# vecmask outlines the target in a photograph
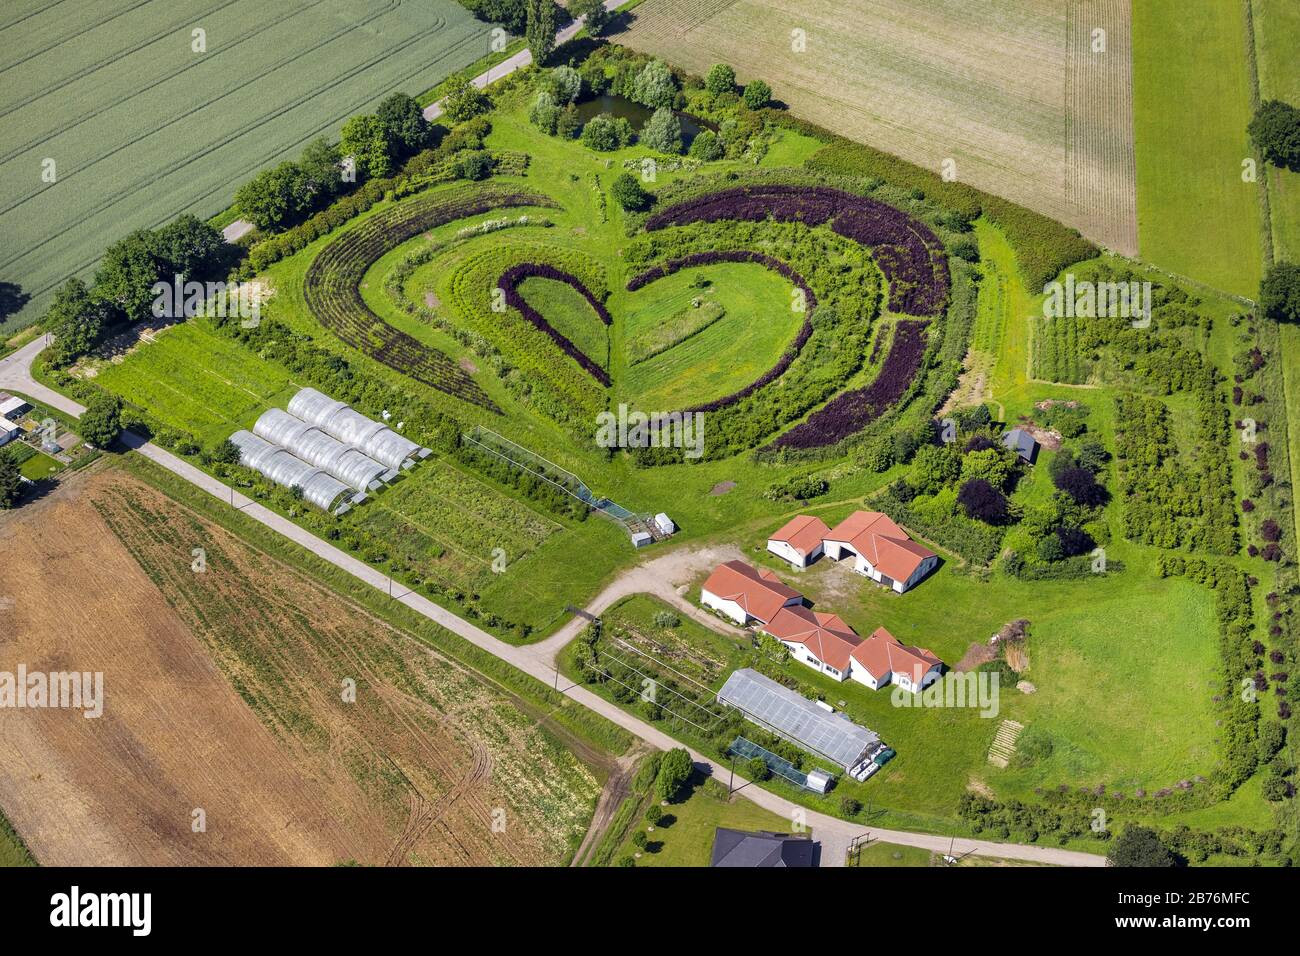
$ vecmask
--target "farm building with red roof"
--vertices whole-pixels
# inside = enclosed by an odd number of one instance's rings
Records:
[[[767,544],[767,550],[800,569],[805,568],[823,554],[823,539],[829,531],[828,526],[819,518],[806,515],[799,515],[792,519],[770,537]]]
[[[850,675],[854,679],[875,690],[893,682],[908,691],[919,692],[939,677],[943,666],[939,658],[928,649],[904,645],[885,628],[881,627],[852,649]]]
[[[837,614],[815,612],[806,606],[782,608],[771,621],[761,627],[762,631],[778,639],[788,648],[795,659],[839,681],[847,680],[851,666],[851,653],[861,639]]]
[[[705,582],[702,589],[701,600],[704,605],[721,613],[743,626],[755,621],[765,624],[771,621],[783,607],[803,604],[803,597],[798,591],[782,583],[775,573],[765,569],[761,571],[742,561],[734,560],[719,565]]]
[[[885,514],[877,512],[856,511],[829,531],[824,538],[824,553],[833,560],[849,560],[856,572],[902,593],[920,581],[937,566],[938,558],[935,553],[912,540],[910,535]]]

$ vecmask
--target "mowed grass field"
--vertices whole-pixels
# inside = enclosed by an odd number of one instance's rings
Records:
[[[774,365],[795,337],[806,316],[792,309],[792,286],[785,279],[759,265],[734,263],[686,269],[657,281],[628,296],[631,310],[625,319],[625,342],[641,341],[659,331],[677,344],[629,367],[624,376],[624,399],[645,411],[671,411],[717,399],[747,385]],[[723,316],[701,328],[689,322],[697,311],[721,307]],[[680,339],[666,325],[681,325],[681,333],[698,330]]]
[[[1251,91],[1244,16],[1241,4],[1227,0],[1198,5],[1196,17],[1188,16],[1186,5],[1178,0],[1145,0],[1134,5],[1134,112],[1136,135],[1139,234],[1142,258],[1162,268],[1180,273],[1236,295],[1256,297],[1262,272],[1261,216],[1258,192],[1260,185],[1242,181],[1242,161],[1253,155],[1246,129],[1251,117]]]
[[[1251,0],[1260,100],[1279,99],[1300,107],[1300,5],[1293,0]],[[1295,262],[1300,260],[1300,173],[1269,167],[1268,172],[1271,226],[1275,258]]]
[[[937,173],[946,159],[955,160],[957,178],[1060,219],[1109,247],[1135,255],[1137,234],[1130,101],[1129,4],[1120,0],[1006,0],[998,3],[971,3],[966,0],[809,0],[796,4],[767,0],[648,0],[633,10],[630,27],[616,39],[703,75],[714,62],[733,63],[741,81],[763,78],[793,112],[844,135],[890,152]],[[1092,29],[1107,30],[1105,53],[1091,53]]]
[[[212,331],[207,320],[200,318],[161,331],[154,341],[140,343],[123,361],[107,361],[93,368],[96,382],[139,407],[149,409],[165,424],[192,431],[206,444],[217,444],[237,429],[250,427],[257,417],[272,404],[283,404],[296,389],[286,372]]]
[[[576,290],[564,282],[541,278],[529,278],[520,283],[518,290],[520,295],[545,318],[552,327],[567,338],[582,352],[603,368],[609,369],[609,335],[606,327],[584,297]]]
[[[212,217],[228,205],[237,187],[261,168],[295,156],[305,143],[321,133],[335,138],[342,121],[399,89],[416,95],[488,52],[488,25],[476,21],[454,0],[389,0],[360,4],[337,0],[285,0],[272,4],[243,0],[151,0],[110,4],[92,0],[9,0],[0,13],[0,236],[0,281],[19,284],[32,301],[5,324],[14,327],[38,318],[52,289],[69,275],[88,273],[107,244],[136,227],[154,227],[182,212]],[[206,53],[193,51],[194,30],[205,30]],[[55,182],[41,179],[47,159],[54,161]]]

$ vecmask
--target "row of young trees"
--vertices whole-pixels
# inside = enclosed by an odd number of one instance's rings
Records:
[[[1267,162],[1281,169],[1300,172],[1300,109],[1286,102],[1274,99],[1261,103],[1248,126],[1248,132],[1254,144]],[[1282,260],[1270,266],[1261,284],[1260,305],[1265,315],[1277,321],[1300,322],[1300,265]]]
[[[392,174],[395,164],[432,144],[435,127],[426,120],[418,103],[406,93],[395,93],[383,100],[374,114],[353,115],[342,127],[340,143],[336,145],[321,137],[310,142],[296,161],[285,161],[256,175],[237,190],[234,203],[241,215],[262,230],[276,230],[300,222],[365,178],[383,178]]]

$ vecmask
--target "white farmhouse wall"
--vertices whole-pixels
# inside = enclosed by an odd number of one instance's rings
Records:
[[[850,678],[874,690],[880,689],[878,688],[888,681],[888,674],[882,684],[878,684],[866,668],[856,662],[851,662],[850,669]]]
[[[788,542],[768,539],[767,550],[798,568],[804,568],[822,554],[822,545],[818,545],[806,556],[802,555]]]
[[[835,561],[852,558],[851,567],[855,572],[884,585],[884,575],[873,566],[870,562],[847,543],[825,541],[825,554]],[[890,577],[889,585],[894,591],[901,594],[916,584],[934,569],[938,562],[937,556],[932,556],[923,560],[907,581],[899,581]]]
[[[723,599],[711,593],[706,589],[702,589],[701,601],[703,605],[712,609],[716,610],[735,621],[742,626],[748,623],[749,616],[746,612],[737,602]]]
[[[792,657],[807,666],[839,681],[844,681],[849,675],[820,660],[808,650],[806,646],[797,642],[781,641],[791,652]]]

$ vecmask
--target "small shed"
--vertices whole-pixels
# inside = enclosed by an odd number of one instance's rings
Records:
[[[654,541],[652,537],[648,532],[640,531],[632,534],[631,539],[634,547],[639,548],[649,545]]]
[[[808,774],[806,786],[809,789],[820,794],[827,793],[834,778],[828,772],[820,770],[814,770]]]
[[[1027,430],[1016,428],[1005,433],[1001,440],[1003,445],[1017,454],[1021,459],[1030,464],[1034,464],[1039,448],[1039,443]]]
[[[15,397],[9,397],[0,402],[0,417],[6,418],[15,422],[24,414],[31,410],[32,406],[21,398]]]
[[[660,512],[654,518],[655,525],[662,534],[666,535],[670,535],[674,533],[677,528],[671,518],[665,513]]]
[[[21,429],[7,418],[0,417],[0,446],[4,445],[16,438],[21,434]]]

